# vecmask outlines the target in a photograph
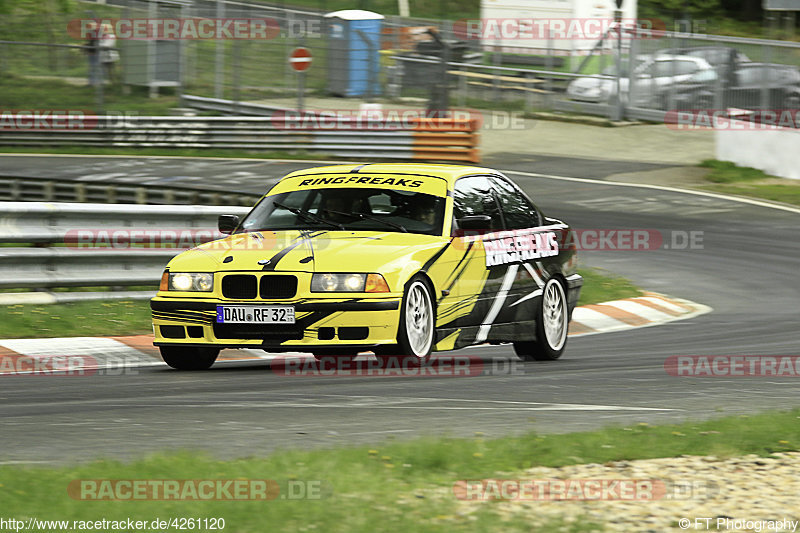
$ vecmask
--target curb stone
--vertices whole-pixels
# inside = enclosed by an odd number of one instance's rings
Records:
[[[46,364],[42,369],[20,370],[15,360],[21,357],[34,361],[56,358],[72,358],[70,369],[83,370],[113,369],[118,374],[127,369],[146,366],[165,366],[157,348],[153,346],[153,335],[137,335],[133,336],[45,338],[25,339],[0,339],[0,375],[37,374],[50,374],[54,372]],[[569,335],[574,337],[646,327],[695,317],[710,312],[710,307],[686,300],[668,297],[657,293],[646,293],[642,296],[577,307],[574,312]],[[270,360],[276,357],[259,349],[226,349],[221,352],[217,361]],[[24,368],[29,368],[34,363],[28,362]]]

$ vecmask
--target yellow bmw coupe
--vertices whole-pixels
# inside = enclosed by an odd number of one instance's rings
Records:
[[[479,167],[425,164],[352,164],[312,168],[291,173],[278,182],[243,219],[233,215],[220,215],[218,229],[228,237],[200,245],[178,255],[167,264],[157,295],[150,301],[156,342],[166,363],[176,369],[209,369],[222,348],[261,348],[268,352],[307,351],[314,354],[353,357],[361,351],[373,351],[379,356],[409,356],[425,363],[433,352],[486,343],[512,343],[516,354],[523,360],[553,360],[564,352],[569,322],[584,280],[576,273],[577,260],[566,223],[545,216],[520,188],[498,171]]]

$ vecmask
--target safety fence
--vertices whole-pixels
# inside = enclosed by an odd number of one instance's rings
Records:
[[[478,119],[416,118],[408,120],[373,120],[368,117],[328,117],[311,114],[285,113],[266,117],[91,116],[52,116],[41,126],[28,116],[19,123],[0,128],[0,146],[101,146],[105,147],[208,148],[300,152],[308,152],[348,158],[378,158],[478,162]]]
[[[313,56],[312,66],[303,74],[305,91],[310,96],[353,96],[376,101],[404,99],[427,100],[439,108],[448,100],[461,106],[585,113],[610,117],[662,121],[668,111],[690,109],[800,109],[800,42],[742,38],[673,31],[653,31],[641,36],[609,29],[598,41],[585,39],[579,51],[566,52],[574,41],[551,34],[548,39],[503,39],[463,32],[463,21],[387,16],[381,21],[379,34],[368,36],[344,54],[337,41],[348,21],[327,17],[325,10],[341,5],[320,0],[318,8],[291,9],[285,5],[270,5],[241,1],[149,2],[142,0],[104,0],[82,3],[82,11],[49,14],[43,19],[34,13],[14,13],[0,19],[0,76],[16,86],[60,80],[75,86],[70,91],[85,98],[84,108],[112,110],[124,100],[124,88],[140,86],[173,91],[242,102],[261,101],[290,107],[298,96],[298,75],[287,60],[295,46],[309,47]],[[102,100],[103,86],[87,87],[92,65],[84,47],[86,41],[75,29],[86,18],[129,21],[138,19],[227,21],[244,20],[266,23],[265,38],[168,38],[136,39],[120,34],[115,38],[120,57],[109,73],[116,82],[108,87],[105,107]],[[458,9],[443,10],[457,18]]]
[[[183,187],[171,184],[167,185],[135,185],[105,182],[89,182],[78,179],[4,175],[0,175],[0,201],[51,202],[89,202],[113,204],[167,204],[196,205],[229,205],[252,206],[260,195],[238,192],[226,192],[211,190],[204,188]]]
[[[173,256],[187,248],[222,236],[217,230],[217,217],[221,214],[244,215],[249,209],[240,206],[120,205],[26,202],[0,202],[0,289],[86,287],[109,286],[113,287],[156,286],[166,265]]]

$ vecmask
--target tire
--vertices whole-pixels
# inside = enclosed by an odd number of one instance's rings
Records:
[[[535,321],[536,341],[513,342],[514,349],[517,356],[524,361],[546,361],[558,359],[563,353],[566,345],[569,319],[568,314],[568,305],[563,285],[557,278],[551,278],[544,286],[536,314]]]
[[[401,357],[415,357],[421,365],[430,361],[434,338],[435,310],[429,286],[422,276],[417,275],[413,277],[407,285],[401,305],[397,340],[397,344],[380,346],[375,348],[376,356],[384,358],[396,356]]]
[[[216,348],[190,347],[174,346],[163,346],[159,348],[164,362],[171,367],[178,370],[205,370],[211,367],[217,359],[220,350]]]

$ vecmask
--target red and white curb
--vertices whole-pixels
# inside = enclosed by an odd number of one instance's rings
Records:
[[[165,366],[156,347],[152,346],[153,338],[150,334],[137,336],[48,338],[30,339],[0,339],[0,375],[115,375],[132,372],[135,368],[149,366]],[[710,307],[686,300],[671,298],[653,292],[640,297],[582,306],[575,309],[570,327],[570,336],[581,336],[656,325],[677,320],[689,319],[711,311]],[[258,349],[226,350],[221,351],[218,361],[269,360],[277,357]],[[281,355],[305,355],[298,353]]]
[[[712,311],[711,307],[687,300],[670,297],[656,293],[645,293],[644,296],[577,307],[574,311],[570,325],[570,336],[578,336],[610,332],[657,325],[678,320],[689,319]]]

